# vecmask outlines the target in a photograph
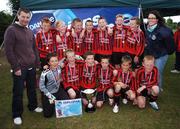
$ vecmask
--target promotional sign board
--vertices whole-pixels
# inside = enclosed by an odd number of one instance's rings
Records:
[[[84,26],[86,21],[90,19],[91,20],[93,21],[93,25],[96,27],[98,23],[98,20],[101,16],[106,18],[108,24],[114,24],[116,15],[118,14],[122,14],[124,17],[124,23],[127,24],[128,24],[129,19],[134,16],[138,16],[139,15],[139,11],[138,8],[133,8],[135,7],[130,8],[122,7],[108,7],[104,8],[85,8],[67,9],[48,10],[37,11],[33,11],[33,15],[30,22],[29,27],[34,33],[35,35],[40,28],[40,26],[42,18],[47,17],[49,18],[53,25],[57,20],[61,20],[65,22],[69,29],[71,24],[71,23],[74,18],[80,18],[83,22],[83,26]]]
[[[66,117],[75,116],[82,115],[82,103],[81,99],[72,99],[70,100],[57,100],[55,101],[55,105],[56,117],[59,118]]]

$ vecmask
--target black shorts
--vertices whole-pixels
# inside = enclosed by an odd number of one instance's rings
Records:
[[[107,90],[112,88],[109,88],[105,91],[103,91],[97,92],[96,99],[96,101],[106,101],[108,99]]]
[[[148,91],[149,90],[145,89],[141,91],[139,96],[147,97],[148,95]]]
[[[125,55],[127,55],[127,53],[115,52],[113,52],[111,58],[111,59],[113,66],[116,65],[122,64],[121,63],[121,58]]]
[[[56,98],[59,100],[65,100],[69,99],[69,97],[67,93],[63,87],[63,86],[62,82],[61,85],[60,85],[58,93],[55,93]]]
[[[124,90],[123,87],[120,91],[120,94],[124,94],[131,89],[128,87],[127,86]]]

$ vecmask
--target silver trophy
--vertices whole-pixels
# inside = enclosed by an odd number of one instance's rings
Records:
[[[86,89],[82,91],[81,92],[85,94],[86,94],[86,96],[88,100],[88,104],[86,108],[85,109],[86,112],[94,112],[95,110],[95,108],[91,101],[93,96],[94,96],[94,94],[96,90],[94,89]]]

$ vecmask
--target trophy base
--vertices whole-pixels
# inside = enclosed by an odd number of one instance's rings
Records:
[[[90,113],[91,113],[95,112],[96,108],[94,107],[90,108],[86,107],[85,110],[85,112]]]

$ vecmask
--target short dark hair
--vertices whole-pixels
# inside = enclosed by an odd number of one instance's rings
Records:
[[[85,25],[89,22],[93,23],[93,21],[91,20],[87,20],[85,23]]]
[[[130,62],[132,62],[132,58],[128,55],[126,55],[121,58],[121,63],[128,62],[132,63]]]
[[[100,57],[100,61],[101,63],[102,59],[108,59],[109,62],[110,60],[110,56],[108,55],[103,55]]]
[[[87,56],[91,55],[95,56],[95,55],[92,51],[89,51],[85,52],[83,56],[85,60],[87,57]]]
[[[100,16],[98,20],[98,24],[100,20],[105,20],[106,21],[105,17],[101,16]]]
[[[52,57],[58,57],[56,53],[49,53],[46,57],[46,61],[49,62]]]
[[[22,11],[23,12],[28,13],[31,15],[31,11],[29,9],[25,8],[21,7],[23,8],[19,8],[18,12],[17,10],[17,15],[20,15]]]
[[[71,24],[71,27],[75,28],[74,27],[75,22],[81,22],[82,24],[82,20],[79,18],[74,18]]]

